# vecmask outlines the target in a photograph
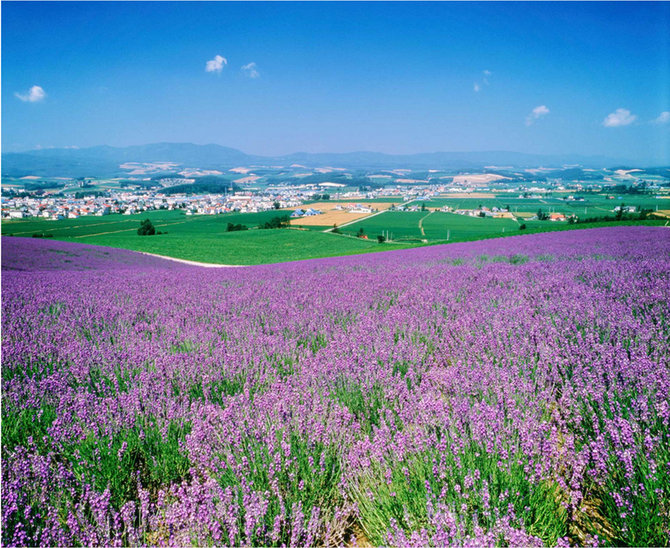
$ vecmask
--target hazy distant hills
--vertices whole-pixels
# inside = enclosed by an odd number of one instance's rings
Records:
[[[184,167],[210,169],[226,169],[238,166],[258,165],[271,166],[287,166],[293,164],[300,164],[310,167],[338,167],[352,169],[473,169],[488,166],[539,167],[559,167],[569,164],[578,164],[584,167],[601,168],[624,162],[624,160],[596,156],[560,155],[540,155],[501,151],[469,152],[439,152],[404,155],[396,155],[373,152],[327,153],[297,153],[276,157],[250,155],[236,149],[213,144],[207,145],[197,145],[189,143],[159,143],[136,146],[122,147],[100,146],[77,149],[43,149],[20,153],[2,153],[2,175],[10,177],[35,176],[87,177],[118,176],[129,173],[119,167],[122,163],[131,162],[149,163],[160,162],[172,162]]]

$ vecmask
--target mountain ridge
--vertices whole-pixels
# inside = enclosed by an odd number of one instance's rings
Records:
[[[14,177],[30,175],[49,176],[104,176],[123,175],[124,171],[118,166],[127,162],[149,163],[172,162],[182,167],[211,169],[255,165],[275,166],[280,165],[302,164],[308,167],[336,167],[352,169],[481,169],[488,166],[539,167],[561,167],[567,165],[598,168],[631,163],[625,159],[571,154],[552,155],[502,151],[433,152],[409,154],[393,154],[371,151],[359,151],[340,153],[317,153],[299,152],[278,156],[267,156],[248,154],[237,149],[216,144],[199,145],[191,143],[179,143],[161,142],[127,147],[115,147],[104,145],[82,148],[63,148],[41,149],[23,152],[2,153],[2,176]]]

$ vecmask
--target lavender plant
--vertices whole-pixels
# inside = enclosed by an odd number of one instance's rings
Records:
[[[238,269],[202,269],[124,251],[34,239],[2,239],[2,543],[6,545],[311,545],[363,543],[400,546],[489,545],[666,545],[670,544],[670,235],[666,228],[622,227],[512,237],[504,239]]]

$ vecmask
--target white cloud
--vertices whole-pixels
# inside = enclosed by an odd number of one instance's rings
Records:
[[[227,59],[226,59],[220,55],[216,55],[213,59],[206,62],[206,72],[213,72],[220,73],[225,65],[227,65]]]
[[[550,113],[550,110],[544,105],[540,105],[535,107],[527,117],[525,122],[527,126],[529,126],[542,117]]]
[[[482,81],[483,83],[476,82],[474,83],[473,88],[474,92],[477,92],[481,91],[481,90],[484,85],[489,86],[490,84],[488,77],[492,74],[492,72],[488,70],[483,70],[485,71],[482,71],[483,76]]]
[[[247,77],[252,78],[258,78],[260,75],[259,71],[257,70],[257,66],[255,62],[251,62],[247,64],[242,66],[241,69]]]
[[[603,120],[602,125],[606,127],[616,127],[625,126],[630,124],[634,122],[637,118],[637,116],[632,114],[628,109],[620,108],[615,111],[611,113]]]
[[[27,93],[23,94],[16,92],[15,95],[17,98],[24,102],[38,102],[43,100],[47,95],[43,88],[39,86],[35,85],[29,89]]]
[[[654,121],[654,123],[661,124],[665,124],[670,122],[670,111],[663,111]]]

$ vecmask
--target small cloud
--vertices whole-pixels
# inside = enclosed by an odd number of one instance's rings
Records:
[[[490,84],[488,77],[492,74],[492,72],[488,70],[483,70],[485,71],[482,71],[483,76],[482,81],[484,83],[480,84],[479,82],[475,82],[473,86],[473,88],[475,92],[479,92],[482,88],[483,85],[489,86]]]
[[[227,59],[226,59],[220,55],[216,55],[213,59],[206,62],[206,72],[213,72],[220,73],[225,65],[227,65]]]
[[[670,122],[670,111],[663,111],[665,112],[661,112],[661,113],[653,122],[657,124],[665,124]]]
[[[17,98],[24,102],[37,102],[41,101],[45,99],[47,95],[43,88],[39,86],[35,85],[29,89],[27,93],[23,94],[16,92],[15,95]]]
[[[539,106],[535,107],[527,117],[525,122],[527,126],[531,125],[536,121],[546,115],[550,113],[550,111],[544,104]]]
[[[241,69],[246,76],[254,79],[259,77],[260,75],[259,71],[257,70],[257,66],[255,62],[252,62],[242,66]]]
[[[632,114],[629,110],[622,108],[618,108],[615,112],[611,113],[603,120],[602,125],[606,127],[616,127],[625,126],[630,124],[634,122],[637,118],[637,116]]]

